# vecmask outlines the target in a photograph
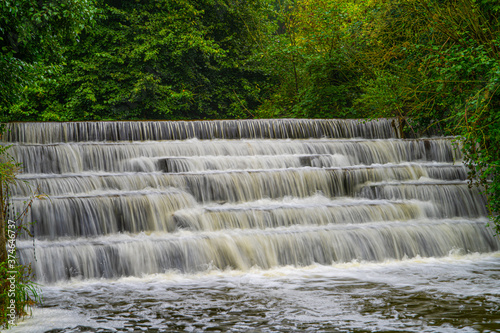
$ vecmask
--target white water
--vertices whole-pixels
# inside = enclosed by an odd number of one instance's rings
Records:
[[[37,187],[50,198],[35,202],[26,221],[34,221],[35,242],[20,234],[17,244],[21,262],[31,262],[46,301],[34,310],[34,316],[12,330],[21,332],[76,331],[306,331],[488,332],[500,329],[498,316],[500,293],[500,242],[487,225],[485,199],[477,188],[469,189],[466,180],[467,172],[453,138],[397,139],[397,129],[391,119],[377,122],[302,120],[187,122],[14,123],[7,139],[15,141],[10,153],[26,167],[19,184],[11,189],[13,213],[22,211],[30,192]]]
[[[70,332],[81,331],[99,332],[134,331],[164,332],[199,331],[208,330],[242,332],[255,331],[288,332],[319,331],[342,332],[497,332],[500,328],[500,252],[495,254],[483,255],[474,254],[463,256],[453,254],[440,258],[419,258],[379,263],[356,262],[326,266],[315,265],[299,268],[288,266],[267,270],[252,268],[246,271],[236,270],[210,270],[196,274],[180,274],[175,272],[110,280],[91,280],[66,282],[44,287],[45,307],[34,309],[33,315],[8,332],[45,332],[51,330]]]

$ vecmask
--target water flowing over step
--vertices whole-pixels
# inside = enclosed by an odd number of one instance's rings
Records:
[[[17,184],[11,187],[11,214],[20,214],[35,188],[48,195],[48,199],[35,201],[25,221],[32,222],[31,231],[35,236],[35,250],[26,233],[19,236],[18,251],[22,262],[32,262],[39,281],[52,282],[74,278],[115,278],[173,271],[191,273],[215,268],[247,270],[255,266],[265,269],[285,265],[305,266],[315,263],[325,265],[356,260],[377,261],[421,257],[445,256],[452,251],[485,253],[499,250],[500,243],[487,226],[485,198],[477,188],[468,189],[467,173],[455,138],[399,139],[399,128],[393,119],[374,121],[346,120],[307,120],[279,119],[175,122],[168,121],[124,122],[20,123],[6,124],[9,131],[3,138],[5,144],[11,143],[10,154],[25,167]]]
[[[326,140],[224,140],[202,141],[198,140],[178,141],[99,143],[94,142],[74,143],[63,143],[43,145],[37,144],[20,144],[11,151],[14,158],[25,166],[25,173],[75,173],[98,170],[111,172],[144,171],[182,172],[220,170],[303,167],[303,166],[322,167],[399,163],[410,161],[431,161],[452,163],[460,159],[452,141],[449,139],[403,140],[388,139],[384,140]]]
[[[126,237],[78,240],[46,243],[41,242],[35,253],[39,261],[51,264],[35,267],[37,275],[51,281],[83,276],[89,278],[114,278],[122,276],[159,273],[169,270],[191,273],[204,270],[210,267],[224,269],[229,267],[244,270],[257,266],[265,269],[282,265],[309,265],[314,263],[327,264],[356,260],[379,261],[419,256],[426,257],[437,257],[447,255],[452,249],[459,249],[465,253],[472,252],[486,252],[499,249],[498,243],[484,227],[484,222],[461,221],[425,222],[406,221],[402,223],[391,223],[373,224],[362,228],[350,226],[330,226],[315,228],[280,229],[244,232],[237,231],[210,234],[206,233],[157,237]],[[20,245],[22,261],[34,261],[33,251],[27,251]]]
[[[45,143],[58,142],[93,141],[133,141],[156,140],[184,140],[192,138],[207,139],[281,138],[351,138],[355,137],[372,138],[398,138],[399,126],[395,119],[383,119],[375,121],[359,121],[335,119],[325,120],[295,119],[270,119],[268,120],[231,120],[209,121],[152,121],[94,122],[76,122],[44,123],[43,127],[36,123],[9,123],[6,127],[7,132],[5,140],[11,142]]]

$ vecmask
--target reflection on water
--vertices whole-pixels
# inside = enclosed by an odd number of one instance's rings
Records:
[[[441,259],[422,258],[384,263],[352,263],[329,266],[309,266],[304,268],[284,267],[271,270],[253,269],[247,272],[214,270],[196,275],[168,274],[152,275],[141,278],[130,277],[117,280],[100,280],[65,283],[43,287],[44,306],[34,310],[34,315],[7,332],[109,332],[122,331],[173,332],[181,331],[284,332],[294,331],[359,332],[499,332],[500,326],[500,253],[486,255],[449,256]]]

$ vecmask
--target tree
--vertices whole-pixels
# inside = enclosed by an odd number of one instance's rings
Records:
[[[372,17],[373,23],[364,27],[367,35],[371,35],[374,53],[371,58],[363,57],[372,65],[373,73],[367,72],[361,87],[363,93],[357,101],[358,107],[367,109],[375,116],[396,116],[407,119],[412,131],[420,133],[437,133],[460,136],[466,163],[470,168],[469,178],[472,185],[482,186],[486,195],[496,230],[500,233],[500,156],[497,147],[500,143],[500,47],[500,23],[499,19],[500,7],[497,1],[483,0],[452,0],[448,1],[428,0],[423,1],[401,0],[381,5]],[[373,59],[384,59],[383,63]]]
[[[36,90],[36,86],[45,80],[47,75],[54,71],[53,66],[63,60],[63,54],[67,44],[77,41],[78,33],[91,21],[95,11],[92,0],[59,0],[51,1],[18,0],[0,2],[0,73],[0,113],[3,120],[10,119],[9,114],[14,112],[17,106],[26,96],[27,90]]]
[[[357,63],[353,53],[356,49],[351,25],[349,24],[359,12],[359,6],[351,1],[311,0],[279,1],[274,13],[279,23],[275,34],[271,36],[266,48],[261,51],[261,57],[269,64],[267,68],[270,74],[277,78],[271,99],[258,111],[261,116],[274,116],[324,118],[333,117],[342,118],[359,116],[352,104],[359,93],[357,83],[362,73],[362,64]]]
[[[267,79],[251,59],[255,42],[252,34],[267,22],[265,2],[260,0],[248,1],[208,0],[203,1],[181,0],[151,0],[126,2],[102,0],[98,3],[99,11],[95,27],[82,33],[80,44],[68,48],[67,63],[54,80],[45,82],[40,90],[22,109],[19,116],[45,120],[160,119],[244,118],[252,116],[247,110],[255,108],[261,97],[259,85],[264,84]]]

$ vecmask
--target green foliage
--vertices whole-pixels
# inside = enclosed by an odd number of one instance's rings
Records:
[[[487,195],[490,209],[498,231],[500,227],[500,191],[498,174],[500,162],[497,150],[493,148],[499,145],[500,118],[499,91],[500,45],[499,5],[497,1],[483,0],[426,0],[368,1],[298,0],[283,3],[275,12],[280,25],[268,46],[261,54],[270,66],[267,71],[277,79],[270,100],[263,104],[258,112],[258,116],[318,117],[397,117],[406,123],[405,133],[409,135],[444,134],[461,136],[465,160],[470,169],[471,183],[482,187]]]
[[[16,264],[10,265],[6,262],[0,262],[0,327],[8,328],[12,326],[12,320],[11,313],[15,314],[16,318],[26,316],[30,307],[41,301],[41,295],[37,286],[33,281],[33,276],[30,266],[19,265],[16,258]]]
[[[250,110],[258,104],[261,97],[260,85],[264,85],[267,79],[249,59],[255,44],[254,34],[267,19],[263,2],[258,0],[248,2],[172,0],[151,1],[125,2],[102,1],[98,3],[99,11],[95,27],[81,35],[79,44],[70,47],[67,53],[67,63],[57,72],[30,93],[31,99],[16,109],[13,119],[54,120],[158,119],[245,118],[251,116]]]
[[[364,79],[360,81],[361,96],[355,101],[357,106],[371,112],[373,116],[397,116],[411,120],[412,131],[420,134],[436,132],[461,136],[465,162],[469,166],[471,186],[481,186],[488,198],[489,207],[498,233],[500,229],[500,195],[499,176],[500,156],[497,148],[500,144],[500,41],[500,25],[498,17],[499,6],[496,1],[453,0],[449,1],[426,0],[422,1],[396,1],[379,8],[372,22],[387,22],[382,28],[364,27],[378,40],[373,51],[374,58],[364,56],[372,65],[373,70],[365,72]]]
[[[47,65],[59,62],[63,59],[62,55],[67,46],[75,41],[78,34],[92,18],[94,12],[92,0],[67,0],[47,1],[19,0],[13,1],[8,0],[0,2],[0,73],[0,113],[3,121],[9,119],[8,112],[27,96],[30,89],[38,85],[50,69]]]
[[[309,0],[290,1],[278,1],[274,13],[277,23],[276,32],[268,36],[267,47],[262,48],[259,55],[266,70],[276,83],[270,87],[270,99],[260,107],[256,114],[260,117],[269,117],[350,118],[362,116],[353,106],[353,101],[359,96],[358,81],[363,76],[363,64],[357,61],[355,55],[357,39],[352,37],[356,32],[357,28],[349,23],[359,15],[359,7],[352,1]]]
[[[356,110],[353,106],[352,102],[358,96],[359,90],[357,87],[357,82],[360,74],[357,68],[351,68],[342,54],[333,54],[311,59],[305,66],[308,76],[309,84],[301,90],[297,103],[293,106],[292,111],[295,116],[306,118],[354,118],[358,117]]]

